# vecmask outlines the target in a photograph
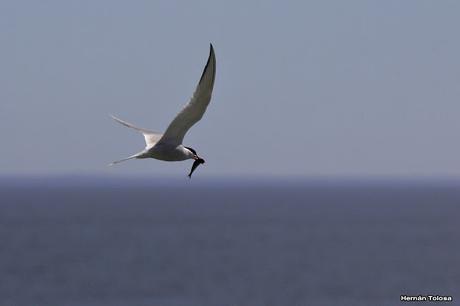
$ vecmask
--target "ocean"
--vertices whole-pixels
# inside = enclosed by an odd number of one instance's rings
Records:
[[[119,306],[298,306],[315,305],[388,306],[414,304],[400,301],[401,295],[430,295],[451,296],[454,301],[440,304],[460,305],[460,180],[416,180],[240,179],[150,179],[70,178],[4,178],[0,182],[0,306]]]

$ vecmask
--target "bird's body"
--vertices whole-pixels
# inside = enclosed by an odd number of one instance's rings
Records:
[[[181,161],[194,158],[194,154],[187,149],[182,145],[175,146],[174,144],[160,143],[153,147],[145,153],[146,158],[152,158],[165,161]]]
[[[184,136],[191,127],[202,118],[211,99],[215,76],[216,67],[214,50],[212,44],[210,47],[210,54],[206,65],[196,89],[191,99],[180,112],[179,112],[163,134],[135,126],[112,115],[114,120],[127,127],[134,129],[143,134],[145,140],[146,146],[142,151],[126,158],[113,162],[111,165],[131,159],[137,159],[152,158],[165,161],[181,161],[189,159],[195,160],[190,173],[189,178],[198,165],[206,162],[196,154],[195,150],[182,144]]]

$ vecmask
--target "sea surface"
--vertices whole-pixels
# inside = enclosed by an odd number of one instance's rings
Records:
[[[454,302],[439,305],[460,305],[460,180],[346,180],[308,179],[296,180],[202,179],[198,176],[189,180],[78,178],[0,178],[0,306],[119,306],[243,306],[366,305],[433,305],[427,302],[414,303],[400,302],[400,295],[435,295],[452,296]]]

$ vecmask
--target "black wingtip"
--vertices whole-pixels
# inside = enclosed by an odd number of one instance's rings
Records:
[[[206,72],[212,61],[214,68],[212,79],[212,86],[213,86],[215,75],[215,56],[214,49],[212,43],[210,43],[210,51],[209,56],[204,69],[200,78],[200,79],[199,83],[201,83]]]
[[[210,43],[210,58],[212,53],[213,55],[214,53],[214,48],[212,43]]]

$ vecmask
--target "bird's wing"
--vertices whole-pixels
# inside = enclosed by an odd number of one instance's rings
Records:
[[[111,116],[112,118],[119,123],[125,126],[136,130],[143,134],[146,144],[146,149],[148,149],[152,147],[161,139],[162,135],[162,134],[146,129],[137,127],[112,115]]]
[[[210,102],[215,79],[216,67],[216,61],[213,47],[211,43],[209,57],[199,82],[191,99],[177,115],[169,125],[159,143],[165,142],[165,143],[178,145],[182,143],[184,137],[188,130],[197,122],[201,119],[206,110],[206,109]]]

